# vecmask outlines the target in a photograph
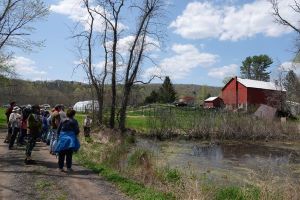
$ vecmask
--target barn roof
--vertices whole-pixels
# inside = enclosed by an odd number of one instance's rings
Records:
[[[237,78],[238,82],[242,84],[246,87],[253,88],[264,89],[269,90],[286,91],[285,89],[280,86],[279,86],[272,82],[268,82],[255,80],[245,79]]]
[[[213,101],[219,97],[210,97],[205,100],[206,101]]]

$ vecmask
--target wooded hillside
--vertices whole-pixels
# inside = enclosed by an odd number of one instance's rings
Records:
[[[91,88],[87,84],[78,82],[57,80],[55,81],[28,81],[17,79],[6,79],[2,77],[0,80],[0,93],[2,94],[0,97],[0,106],[7,104],[11,101],[17,101],[19,105],[32,104],[49,104],[52,106],[59,103],[69,106],[73,106],[76,102],[93,99],[92,98]],[[209,94],[213,96],[218,95],[221,89],[222,88],[216,87],[195,85],[179,84],[174,84],[175,89],[177,94],[177,98],[184,96],[193,96],[200,102]],[[152,90],[158,90],[161,84],[151,84],[147,85],[138,85],[134,86],[131,96],[129,104],[133,106],[143,104],[145,97],[149,95]],[[110,96],[110,89],[108,86],[106,96],[105,105],[109,102]],[[118,97],[121,92],[121,88],[119,84],[118,91]]]

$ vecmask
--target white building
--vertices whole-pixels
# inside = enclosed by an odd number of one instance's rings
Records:
[[[92,107],[93,109],[93,104],[94,106],[94,110],[97,110],[98,110],[99,106],[98,101],[89,100],[87,101],[82,101],[75,103],[75,105],[73,107],[74,110],[78,112],[88,112],[93,110]]]

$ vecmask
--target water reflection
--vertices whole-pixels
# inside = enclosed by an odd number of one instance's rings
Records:
[[[244,162],[256,160],[266,160],[271,161],[275,164],[283,164],[296,163],[300,163],[299,155],[296,151],[280,148],[269,147],[260,145],[250,144],[245,143],[243,144],[220,144],[198,145],[194,145],[192,148],[192,155],[198,157],[202,157],[208,160],[215,161],[220,161],[224,159],[228,160],[237,161],[244,161]]]
[[[271,173],[276,176],[283,177],[290,173],[294,178],[300,177],[300,152],[299,143],[297,143],[287,146],[283,143],[270,143],[266,144],[262,143],[238,143],[234,142],[225,144],[189,141],[164,141],[164,142],[142,139],[137,142],[137,147],[148,149],[153,152],[159,163],[183,169],[185,171],[192,170],[201,173],[208,171],[220,171],[234,174],[234,176],[238,175],[242,177],[250,171],[254,171],[262,174],[267,173]]]

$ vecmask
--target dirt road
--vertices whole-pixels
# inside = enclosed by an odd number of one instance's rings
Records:
[[[0,200],[14,200],[18,199],[22,200],[41,199],[73,199],[77,200],[85,199],[94,200],[92,199],[103,200],[119,200],[128,199],[125,195],[121,194],[115,187],[93,172],[75,164],[73,165],[74,173],[59,172],[57,169],[57,161],[56,157],[49,154],[48,147],[42,143],[37,143],[32,155],[32,157],[36,160],[37,164],[33,165],[24,165],[25,147],[17,147],[13,150],[8,150],[8,145],[3,143],[6,134],[4,130],[0,130]]]

